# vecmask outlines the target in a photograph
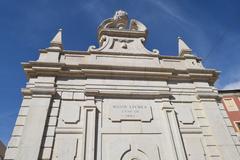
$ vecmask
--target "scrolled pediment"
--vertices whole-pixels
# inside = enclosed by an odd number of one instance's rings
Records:
[[[144,24],[137,20],[133,19],[129,20],[128,15],[125,11],[119,11],[116,12],[114,16],[103,21],[98,28],[98,33],[99,49],[95,46],[90,46],[88,50],[90,52],[109,52],[113,53],[116,52],[126,54],[126,53],[137,54],[159,54],[159,51],[155,49],[153,51],[149,51],[149,50],[145,48],[144,43],[147,37],[147,28]]]

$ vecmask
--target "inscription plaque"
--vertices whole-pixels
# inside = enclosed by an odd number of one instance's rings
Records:
[[[110,106],[110,114],[109,118],[113,121],[119,122],[120,121],[130,121],[128,120],[136,121],[149,122],[153,119],[151,106],[147,105],[142,105],[129,104],[125,105],[114,105]]]

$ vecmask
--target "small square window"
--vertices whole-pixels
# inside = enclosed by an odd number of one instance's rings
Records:
[[[226,107],[228,111],[238,111],[238,108],[233,98],[224,98],[223,100]]]

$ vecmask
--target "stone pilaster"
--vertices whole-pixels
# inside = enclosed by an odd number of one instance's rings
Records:
[[[164,134],[166,139],[165,139],[168,143],[166,144],[170,144],[170,146],[169,148],[173,154],[167,154],[167,159],[178,160],[186,160],[186,156],[183,143],[182,140],[179,128],[178,123],[175,112],[174,107],[170,104],[169,99],[162,99],[161,103],[162,103],[163,122],[162,122],[164,126]]]
[[[35,83],[35,86],[31,88],[26,88],[22,90],[23,94],[31,96],[31,99],[29,103],[29,107],[28,114],[26,118],[26,122],[24,125],[23,131],[18,150],[14,159],[19,160],[25,160],[29,159],[34,160],[38,160],[41,148],[43,137],[48,116],[49,110],[51,103],[52,97],[55,93],[54,82],[55,84],[55,78],[53,77],[38,77]]]
[[[216,98],[218,98],[217,94],[211,93],[198,93],[198,97],[200,101],[200,106],[203,107],[205,113],[207,118],[207,120],[205,120],[205,127],[209,126],[209,130],[211,127],[211,132],[208,134],[203,133],[208,152],[207,153],[209,159],[230,159],[237,160],[236,157],[239,157],[239,153],[236,147],[229,147],[235,145],[230,133],[226,127],[232,123],[226,124],[222,116],[218,105],[217,102]],[[209,138],[214,139],[215,143],[210,143],[214,141]],[[203,124],[200,123],[200,124],[203,128]],[[226,138],[221,138],[224,137]]]
[[[96,140],[96,122],[97,108],[94,101],[94,97],[86,97],[86,100],[84,106],[84,126],[83,139],[82,146],[83,144],[82,150],[83,148],[82,155],[82,160],[95,160],[96,154],[96,150],[95,146]]]

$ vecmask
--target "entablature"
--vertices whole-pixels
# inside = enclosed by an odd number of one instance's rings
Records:
[[[71,77],[87,77],[110,78],[116,78],[143,79],[166,80],[180,80],[205,81],[211,84],[213,84],[217,78],[219,73],[215,70],[207,69],[181,69],[181,70],[174,68],[166,68],[159,66],[150,67],[142,66],[127,66],[121,65],[123,66],[100,64],[88,63],[75,65],[71,65],[63,63],[50,63],[31,61],[27,63],[22,63],[23,66],[28,78],[35,77],[40,75],[44,76]]]

